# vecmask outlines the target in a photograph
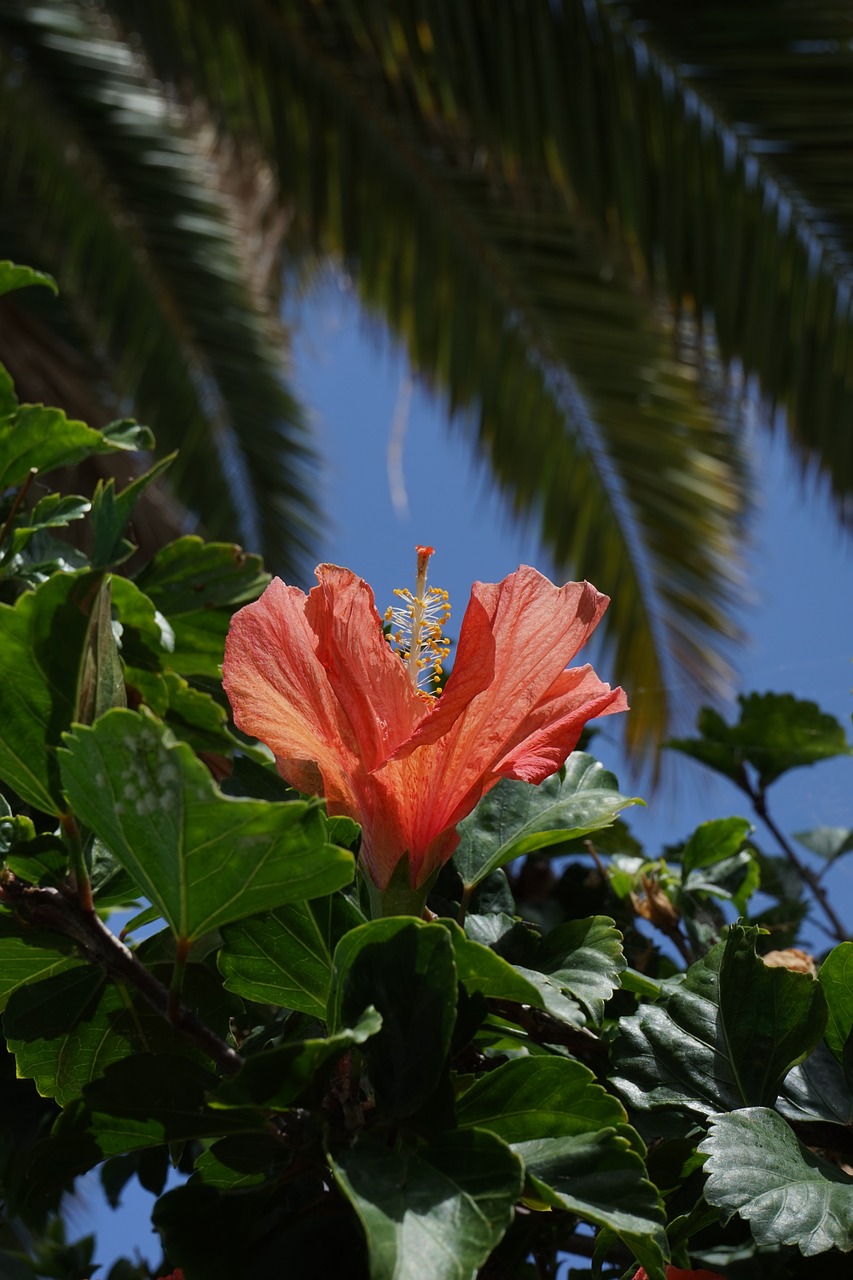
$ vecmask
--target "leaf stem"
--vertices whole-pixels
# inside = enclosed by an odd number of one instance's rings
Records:
[[[76,942],[87,960],[103,968],[111,980],[131,986],[153,1008],[202,1049],[227,1076],[235,1075],[243,1065],[243,1058],[141,964],[132,951],[109,930],[94,910],[85,909],[78,895],[53,888],[30,886],[7,870],[0,878],[0,899],[14,909],[21,919],[65,935]]]
[[[73,814],[69,813],[60,816],[60,825],[64,840],[69,850],[71,870],[71,882],[83,911],[94,913],[94,903],[90,881],[78,825]]]

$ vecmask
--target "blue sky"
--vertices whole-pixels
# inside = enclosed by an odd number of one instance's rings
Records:
[[[364,317],[352,295],[339,280],[326,276],[297,312],[292,369],[295,387],[310,410],[325,463],[321,503],[329,518],[317,559],[345,564],[372,583],[380,610],[390,603],[394,586],[413,586],[416,542],[436,546],[430,581],[449,590],[454,609],[449,630],[456,635],[473,580],[497,581],[525,562],[554,578],[553,569],[533,533],[514,528],[484,469],[476,463],[459,427],[448,427],[439,403],[409,378],[405,357]],[[738,656],[737,690],[788,691],[813,700],[850,728],[853,643],[853,598],[850,587],[853,546],[840,532],[816,486],[802,487],[789,460],[782,436],[757,431],[754,442],[759,507],[744,558],[751,601],[741,620],[750,640]],[[625,815],[650,854],[689,833],[701,820],[735,814],[750,817],[736,789],[690,762],[672,759],[647,807]],[[772,810],[788,834],[817,825],[853,826],[851,760],[843,759],[792,774],[771,791]],[[115,1257],[140,1251],[153,1264],[160,1257],[148,1220],[153,1199],[133,1180],[126,1189],[120,1212],[104,1212],[96,1183],[87,1182],[73,1219],[76,1231],[97,1230],[103,1279]],[[609,719],[595,745],[599,757],[618,774],[623,790],[636,795],[638,785],[621,751],[615,719]],[[853,857],[835,868],[829,882],[843,918],[853,919]],[[395,418],[405,417],[405,430],[391,478],[388,465],[389,442],[401,443],[394,433]],[[619,684],[620,674],[590,654],[602,678]]]

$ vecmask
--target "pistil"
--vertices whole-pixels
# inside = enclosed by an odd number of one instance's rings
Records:
[[[451,643],[442,633],[451,612],[448,593],[440,588],[426,586],[429,559],[434,553],[434,547],[418,546],[416,583],[414,593],[406,589],[395,589],[394,594],[403,601],[402,607],[390,608],[385,613],[385,621],[391,624],[389,637],[406,665],[410,679],[415,690],[425,696],[439,692],[444,665]],[[425,688],[421,681],[434,685],[433,689]]]

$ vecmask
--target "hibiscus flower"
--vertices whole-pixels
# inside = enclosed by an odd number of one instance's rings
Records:
[[[386,638],[370,586],[348,569],[324,563],[316,571],[319,585],[308,594],[275,579],[258,600],[234,615],[226,645],[223,680],[239,728],[266,743],[274,753],[279,773],[298,791],[325,795],[330,815],[347,815],[362,824],[361,866],[377,889],[384,891],[405,857],[410,889],[422,892],[458,844],[456,825],[502,777],[539,783],[563,765],[588,720],[628,708],[624,692],[601,682],[590,666],[566,667],[594,629],[610,601],[587,582],[558,587],[533,568],[523,566],[498,584],[475,583],[460,631],[454,667],[441,694],[422,689],[425,663],[440,661],[446,649],[438,633],[434,610],[446,615],[445,593],[426,588],[426,567],[432,548],[419,548],[416,593],[402,592],[410,617],[409,635],[403,637],[399,610],[390,625],[403,650],[402,659]]]

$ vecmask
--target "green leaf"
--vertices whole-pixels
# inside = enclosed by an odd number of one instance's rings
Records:
[[[555,1208],[562,1209],[598,1226],[611,1229],[628,1243],[633,1237],[663,1235],[664,1212],[658,1191],[649,1180],[643,1161],[628,1139],[609,1127],[592,1132],[520,1142],[513,1148],[524,1161],[528,1182],[538,1198]]]
[[[840,1063],[823,1042],[804,1061],[793,1068],[786,1076],[775,1108],[787,1118],[793,1120],[817,1120],[840,1125],[853,1125],[853,1098]]]
[[[691,874],[698,869],[712,866],[735,856],[752,828],[751,823],[739,817],[733,817],[704,822],[696,829],[684,845],[680,858],[685,885]]]
[[[843,1061],[844,1046],[853,1028],[853,942],[844,942],[833,948],[820,967],[819,982],[825,996],[828,1012],[825,1034],[826,1043],[839,1062]]]
[[[75,719],[87,725],[113,707],[125,707],[127,703],[123,671],[118,655],[112,624],[110,579],[106,579],[101,585],[91,615],[80,675]]]
[[[719,1001],[721,1026],[740,1095],[747,1105],[771,1105],[775,1099],[782,1079],[792,1066],[806,1057],[821,1039],[827,1019],[826,1003],[820,984],[810,975],[767,965],[755,954],[755,944],[759,929],[731,926],[725,946],[719,981]]]
[[[367,1006],[374,1005],[382,1017],[382,1028],[366,1045],[370,1074],[383,1116],[397,1119],[412,1115],[436,1089],[446,1069],[450,1044],[456,1017],[457,981],[452,940],[441,924],[428,924],[411,917],[392,917],[373,921],[347,933],[335,949],[333,985],[329,1001],[329,1022],[332,1032],[356,1021]]]
[[[83,964],[82,958],[77,955],[73,943],[63,936],[46,931],[22,926],[4,912],[0,917],[0,1010],[4,1009],[11,994],[19,988],[33,984]]]
[[[59,292],[57,282],[48,274],[26,266],[17,265],[7,260],[1,260],[0,265],[0,295],[25,287],[36,285],[47,286],[55,295]]]
[[[206,768],[185,744],[175,742],[168,730],[146,715],[118,709],[102,717],[92,728],[80,727],[66,737],[62,758],[62,774],[70,802],[82,821],[99,836],[166,920],[177,937],[191,941],[220,926],[288,901],[321,896],[347,884],[353,875],[353,855],[326,843],[325,818],[314,802],[271,803],[225,797],[217,790]]]
[[[223,944],[218,956],[218,963],[228,989],[257,1002],[278,1005],[324,1019],[331,986],[334,948],[346,932],[364,922],[360,912],[345,896],[339,894],[312,901],[287,904],[272,912],[224,926],[222,930]]]
[[[328,1037],[287,1042],[250,1057],[237,1075],[225,1081],[209,1098],[211,1107],[223,1109],[259,1107],[266,1110],[281,1111],[288,1110],[312,1082],[326,1064],[354,1046],[363,1044],[381,1030],[383,1020],[373,1006],[367,1008],[353,1028],[346,1028]]]
[[[37,502],[31,510],[25,511],[16,518],[9,534],[7,534],[10,558],[16,556],[31,540],[36,534],[45,529],[66,527],[69,523],[83,518],[91,508],[90,500],[74,495],[48,494]],[[17,567],[13,560],[12,569]]]
[[[180,674],[219,677],[225,638],[233,609],[257,598],[269,581],[258,556],[248,555],[235,545],[223,543],[205,543],[197,536],[185,536],[163,548],[136,578],[137,585],[169,620],[174,629],[175,643],[169,664]]]
[[[534,964],[563,989],[582,1002],[596,1024],[600,1023],[606,1002],[620,983],[620,975],[625,966],[621,943],[622,936],[612,920],[604,916],[595,916],[582,920],[570,921],[556,927],[542,939]]]
[[[614,1050],[615,1073],[612,1081],[632,1106],[641,1111],[677,1106],[704,1116],[739,1107],[743,1103],[727,1044],[721,1032],[719,1013],[719,975],[725,944],[717,944],[703,959],[691,965],[683,979],[661,983],[657,1002],[640,1004],[636,1015],[619,1019],[620,1035]]]
[[[173,452],[124,488],[120,494],[116,494],[114,477],[98,481],[92,499],[92,541],[91,560],[93,568],[105,568],[124,560],[132,553],[134,546],[122,536],[130,520],[136,503],[146,488],[171,465],[177,455]]]
[[[264,1182],[267,1176],[288,1160],[289,1154],[282,1149],[282,1145],[272,1133],[233,1135],[219,1140],[197,1157],[194,1166],[195,1174],[192,1180],[193,1184],[199,1179],[207,1185],[226,1190],[256,1185]]]
[[[788,770],[813,764],[825,759],[852,754],[843,729],[835,717],[823,712],[814,702],[798,699],[790,694],[751,694],[738,696],[740,716],[736,724],[729,727],[718,713],[706,707],[700,713],[697,724],[701,736],[696,739],[671,739],[667,745],[692,757],[723,774],[744,789],[743,765],[748,762],[756,771],[760,788],[764,789]]]
[[[449,931],[452,940],[458,981],[464,985],[470,993],[478,991],[487,997],[509,1000],[541,1008],[546,1007],[540,991],[513,966],[489,948],[467,937],[463,929],[450,919],[442,919],[439,923]]]
[[[847,1174],[807,1149],[797,1138],[785,1121],[772,1110],[754,1107],[716,1118],[699,1150],[707,1156],[705,1198],[727,1214],[737,1213],[748,1221],[753,1237],[759,1245],[796,1245],[807,1258],[831,1249],[853,1250],[853,1183]]]
[[[106,1156],[150,1146],[252,1130],[260,1126],[249,1111],[231,1114],[209,1107],[205,1101],[205,1094],[216,1086],[217,1078],[207,1066],[171,1049],[158,1046],[154,1052],[129,1055],[111,1063],[83,1089],[83,1107],[71,1124],[86,1125]],[[60,1124],[56,1132],[64,1132]]]
[[[501,780],[483,799],[471,815],[459,824],[460,842],[452,860],[466,888],[471,890],[493,871],[513,859],[528,853],[570,840],[610,825],[621,810],[642,800],[622,796],[615,778],[593,756],[576,751],[568,759],[563,780],[557,773],[537,787],[519,781]]]
[[[16,991],[10,997],[4,1016],[4,1028],[10,1050],[15,1054],[18,1074],[32,1077],[40,1094],[55,1098],[63,1107],[79,1096],[84,1086],[102,1075],[107,1066],[133,1054],[201,1054],[197,1049],[146,1003],[133,1001],[126,989],[107,982],[101,970],[86,964]],[[203,965],[189,964],[185,973],[183,995],[185,1002],[201,1014],[222,1036],[226,1034],[229,1008],[214,977]]]
[[[21,485],[32,469],[43,472],[73,465],[90,456],[146,447],[127,431],[97,430],[75,420],[69,419],[62,410],[38,405],[22,405],[8,416],[0,419],[0,490]]]
[[[460,1128],[475,1127],[489,1130],[510,1144],[591,1133],[607,1128],[636,1140],[621,1103],[599,1084],[590,1070],[576,1061],[548,1054],[514,1059],[481,1076],[457,1101],[457,1120]]]
[[[512,1221],[514,1206],[522,1188],[522,1166],[517,1156],[491,1134],[473,1130],[465,1133],[450,1132],[414,1152],[393,1152],[363,1143],[351,1150],[338,1152],[330,1161],[340,1187],[355,1209],[367,1238],[370,1263],[370,1280],[418,1280],[427,1275],[433,1280],[472,1280],[479,1268],[499,1242]]]
[[[805,832],[795,833],[795,838],[808,849],[828,862],[832,862],[853,850],[853,830],[847,828],[826,826],[820,826]]]
[[[89,572],[54,576],[35,591],[22,594],[14,606],[0,605],[0,631],[4,637],[0,652],[0,776],[24,801],[47,813],[60,814],[66,811],[56,755],[62,733],[77,716],[82,667],[89,638],[90,617],[97,600],[102,574]]]

